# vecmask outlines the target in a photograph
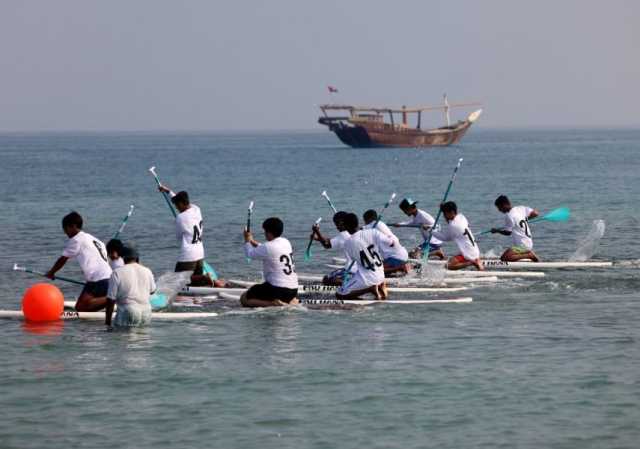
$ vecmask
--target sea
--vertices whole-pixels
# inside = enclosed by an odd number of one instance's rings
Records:
[[[504,222],[492,203],[500,193],[543,212],[562,206],[572,209],[569,222],[532,224],[536,251],[543,260],[593,259],[615,261],[613,268],[549,270],[543,279],[511,279],[457,293],[419,294],[407,298],[473,297],[472,304],[388,305],[325,310],[289,309],[245,310],[233,301],[172,307],[177,311],[218,311],[219,317],[176,322],[156,321],[144,328],[109,332],[102,322],[65,321],[38,326],[15,319],[0,319],[0,448],[147,448],[354,448],[636,448],[640,446],[640,211],[640,130],[489,130],[473,128],[459,146],[431,149],[350,149],[329,132],[206,132],[0,133],[0,309],[19,311],[24,290],[44,279],[11,270],[14,263],[46,272],[60,254],[66,238],[61,229],[61,217],[75,209],[85,218],[84,230],[106,241],[112,237],[131,204],[136,208],[121,237],[138,245],[142,261],[159,277],[171,272],[178,254],[173,219],[148,170],[153,165],[162,181],[175,190],[186,190],[203,212],[206,258],[224,278],[260,279],[261,265],[244,259],[242,237],[249,202],[254,200],[253,231],[262,240],[261,222],[268,217],[279,216],[294,247],[297,273],[322,274],[336,254],[314,245],[311,261],[302,258],[314,220],[322,216],[322,231],[333,235],[332,212],[320,193],[326,191],[338,209],[361,213],[370,208],[380,210],[391,194],[414,199],[434,216],[459,157],[464,159],[450,194],[476,234]],[[488,235],[477,238],[483,254],[497,256],[510,243],[507,237]],[[410,248],[421,242],[415,229],[398,229],[402,244]],[[395,202],[383,215],[387,223],[405,219]],[[56,281],[68,301],[79,295],[79,287]],[[77,263],[71,260],[59,274],[81,279]]]

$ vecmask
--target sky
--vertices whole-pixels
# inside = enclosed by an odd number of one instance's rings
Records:
[[[456,0],[444,1],[365,0],[177,1],[154,0],[0,0],[0,131],[87,130],[319,130],[317,104],[332,102],[390,106],[439,104],[445,91],[451,102],[479,101],[485,111],[478,124],[484,128],[640,127],[640,1],[544,0],[533,1]],[[423,125],[441,126],[443,115],[435,112],[423,118]],[[339,93],[330,98],[326,85],[338,87]],[[458,119],[472,110],[455,110]]]

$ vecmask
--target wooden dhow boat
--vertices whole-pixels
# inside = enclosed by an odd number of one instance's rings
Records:
[[[319,105],[323,115],[319,118],[318,122],[328,127],[330,131],[334,132],[343,143],[354,148],[393,147],[407,147],[414,148],[440,146],[446,146],[458,143],[470,127],[481,115],[483,109],[478,109],[471,113],[464,119],[452,124],[450,118],[450,109],[462,107],[479,106],[479,103],[449,104],[445,95],[443,105],[411,108],[369,107],[335,104]],[[445,114],[446,126],[432,129],[422,129],[422,112],[436,110],[443,110]],[[407,121],[410,114],[416,115],[416,127],[411,127]],[[402,121],[398,122],[396,115],[400,115]],[[389,121],[385,123],[385,116],[389,116]]]

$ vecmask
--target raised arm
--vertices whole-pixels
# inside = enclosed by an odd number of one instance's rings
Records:
[[[330,249],[332,247],[330,239],[323,236],[320,230],[320,228],[318,224],[314,224],[312,228],[312,233],[311,237],[315,240],[320,242],[322,246],[326,249]]]

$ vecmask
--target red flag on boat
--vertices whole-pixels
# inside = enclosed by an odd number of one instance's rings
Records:
[[[327,86],[329,93],[338,93],[338,89],[330,85],[328,86]]]

